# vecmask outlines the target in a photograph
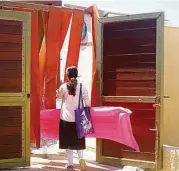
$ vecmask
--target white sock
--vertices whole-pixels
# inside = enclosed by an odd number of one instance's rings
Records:
[[[81,159],[83,159],[83,150],[77,150],[78,156],[79,161]]]
[[[67,149],[66,150],[68,162],[68,166],[73,166],[73,150]]]

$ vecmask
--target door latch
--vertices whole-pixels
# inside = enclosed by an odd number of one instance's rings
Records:
[[[27,96],[28,100],[30,98],[30,94],[28,92]]]

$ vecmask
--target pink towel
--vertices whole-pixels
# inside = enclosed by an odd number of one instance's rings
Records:
[[[102,106],[104,107],[96,107],[91,109],[91,113],[95,131],[95,133],[88,136],[89,137],[107,139],[123,144],[136,150],[137,151],[139,151],[139,147],[133,135],[130,119],[130,114],[133,113],[129,110],[121,107],[106,107]],[[41,111],[41,137],[45,139],[58,139],[59,137],[59,127],[60,109],[53,109],[51,110],[45,110]]]

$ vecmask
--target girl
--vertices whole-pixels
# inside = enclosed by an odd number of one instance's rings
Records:
[[[68,82],[61,85],[59,89],[57,91],[57,97],[62,99],[61,115],[60,122],[60,127],[59,138],[60,136],[59,147],[62,149],[66,149],[67,156],[68,160],[68,162],[66,166],[66,170],[73,170],[73,150],[77,150],[80,165],[81,171],[85,171],[86,169],[86,163],[84,159],[83,158],[83,151],[86,147],[85,142],[85,138],[79,139],[77,135],[76,125],[75,120],[75,112],[74,112],[78,107],[79,98],[80,84],[78,80],[77,79],[78,75],[78,71],[76,67],[74,66],[70,66],[72,67],[67,68],[66,75],[67,73]],[[83,84],[82,87],[82,96],[84,103],[86,107],[90,107],[90,102],[89,98],[88,93]]]

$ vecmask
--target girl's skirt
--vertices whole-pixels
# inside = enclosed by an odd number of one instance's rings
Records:
[[[86,148],[85,140],[85,136],[84,138],[78,138],[76,126],[76,123],[74,122],[68,122],[60,119],[60,124],[59,129],[60,127],[59,134],[59,148],[64,149],[78,150],[82,150]]]

